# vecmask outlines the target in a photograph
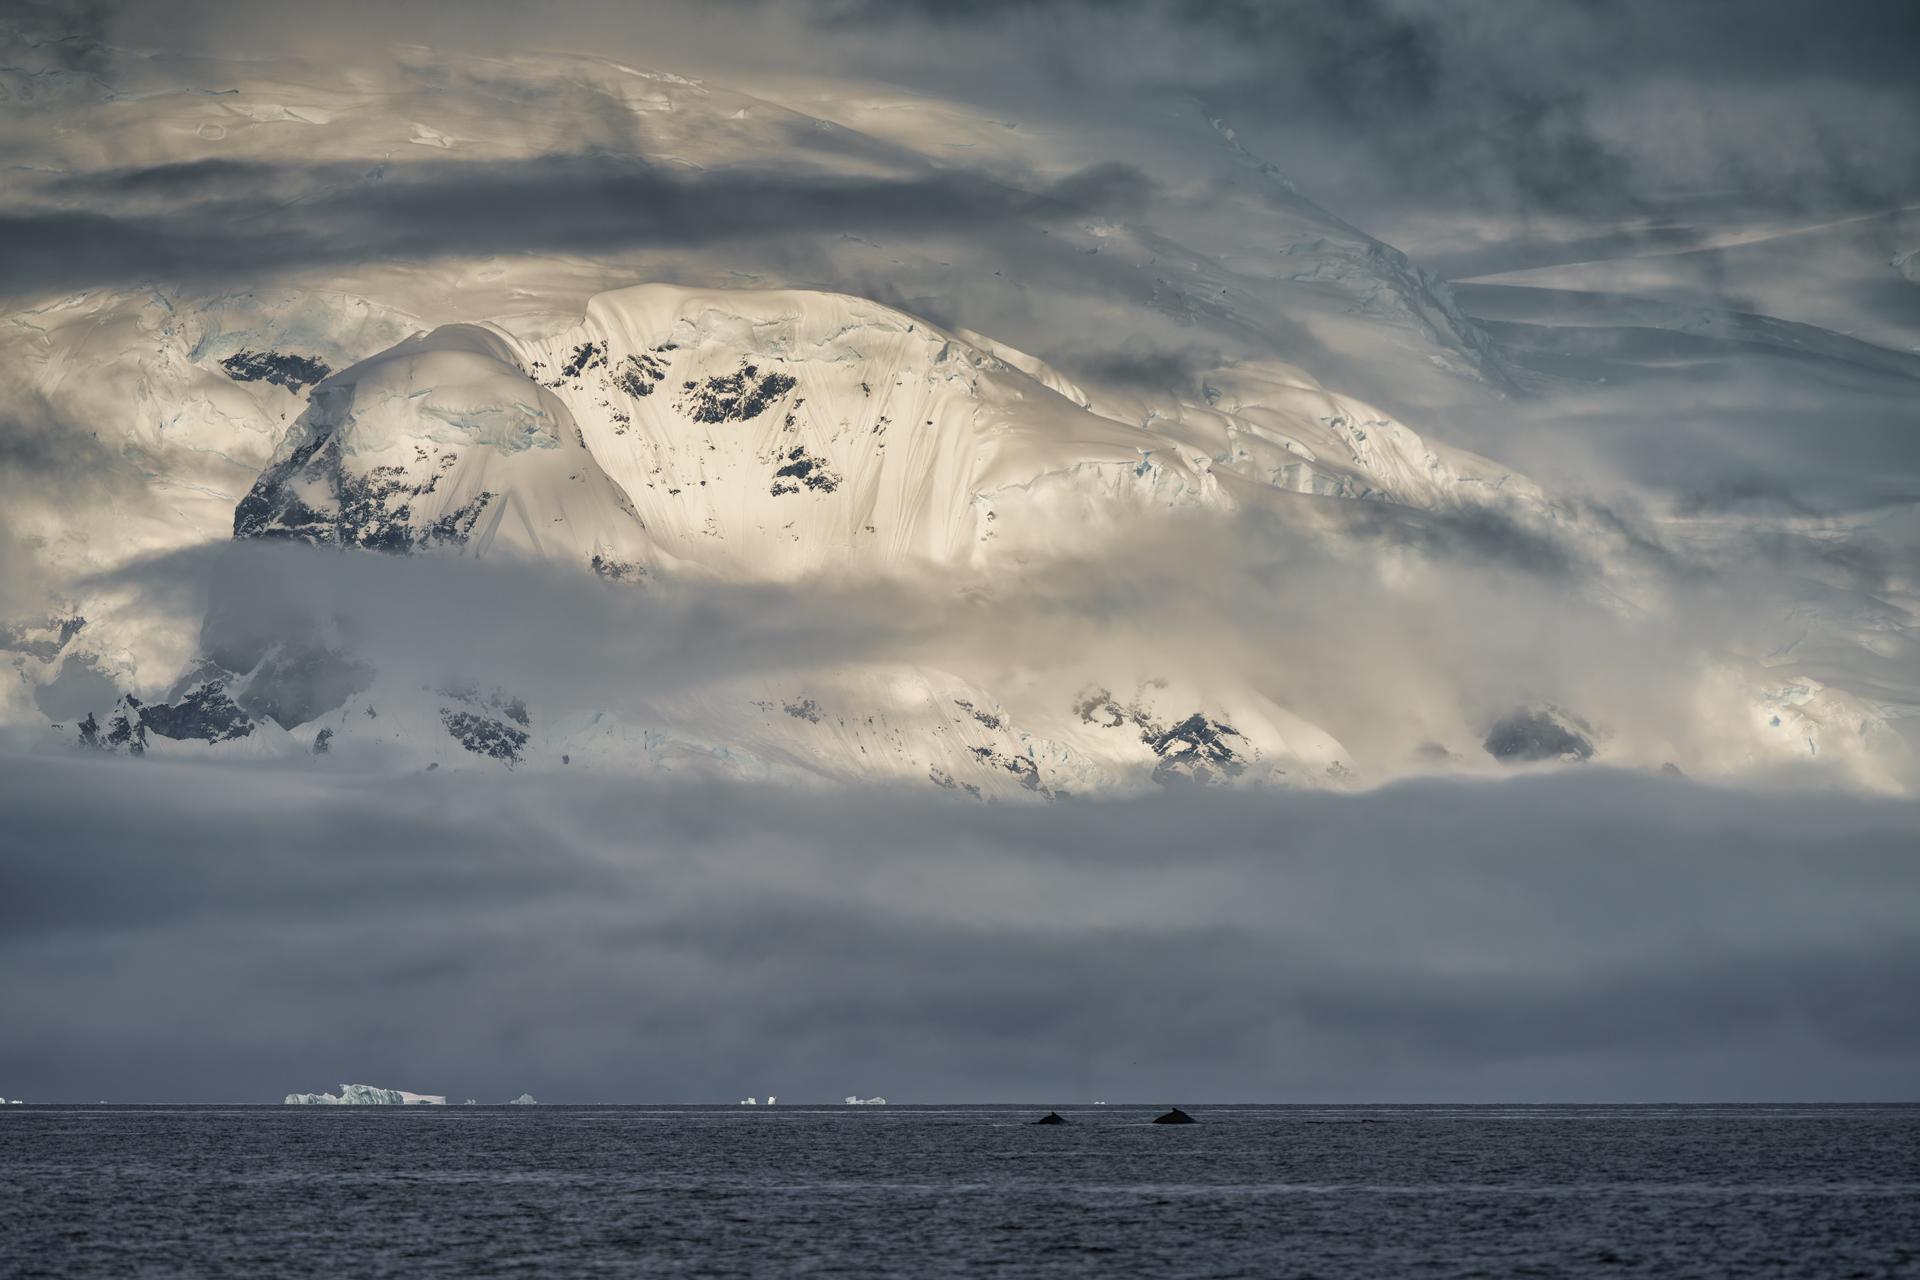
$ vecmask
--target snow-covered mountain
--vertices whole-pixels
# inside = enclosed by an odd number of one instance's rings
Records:
[[[1429,505],[1497,493],[1538,495],[1498,467],[1432,445],[1373,409],[1327,392],[1300,371],[1276,365],[1237,368],[1198,405],[1167,396],[1103,405],[1040,362],[978,335],[950,331],[864,299],[816,292],[694,290],[649,284],[594,296],[582,325],[526,341],[501,328],[453,326],[415,337],[325,380],[235,514],[234,533],[389,550],[458,546],[484,556],[496,543],[621,578],[663,565],[769,577],[908,559],[980,565],[1005,548],[1056,550],[1099,519],[1125,518],[1132,507],[1218,507],[1265,489]]]
[[[1771,618],[1752,651],[1728,651],[1663,683],[1699,704],[1676,733],[1571,701],[1538,675],[1451,671],[1445,649],[1382,631],[1454,627],[1447,592],[1428,588],[1436,548],[1513,546],[1578,580],[1567,593],[1623,629],[1671,604],[1672,580],[1632,527],[1585,512],[1506,466],[1442,444],[1427,424],[1519,393],[1519,362],[1430,275],[1312,202],[1203,112],[1161,116],[1167,184],[1204,183],[1210,195],[1149,224],[1073,209],[1075,145],[888,92],[794,83],[764,97],[589,59],[525,58],[508,68],[403,55],[396,77],[426,89],[315,88],[291,67],[247,66],[217,99],[199,89],[204,69],[143,62],[140,105],[65,79],[35,82],[80,118],[117,122],[133,150],[170,158],[187,138],[234,165],[278,163],[294,137],[307,164],[283,210],[380,201],[409,180],[396,149],[486,166],[536,158],[578,120],[618,115],[624,156],[719,177],[754,158],[797,156],[824,178],[941,180],[944,147],[992,148],[996,166],[1042,191],[991,236],[815,232],[805,255],[739,237],[692,243],[670,255],[444,252],[416,265],[295,261],[244,293],[177,282],[26,297],[7,304],[0,354],[28,400],[70,434],[84,427],[94,468],[86,490],[18,504],[8,520],[44,579],[8,590],[6,723],[50,749],[292,754],[426,767],[713,770],[777,779],[888,777],[972,796],[1077,794],[1194,782],[1344,785],[1412,772],[1587,758],[1728,772],[1825,751],[1870,785],[1905,785],[1911,612],[1899,599],[1804,592],[1779,606],[1800,635],[1782,651]],[[676,600],[689,588],[832,593],[878,582],[904,599],[965,602],[974,632],[708,673],[696,682],[527,683],[569,663],[566,646],[494,670],[450,658],[435,675],[374,653],[352,608],[214,577],[184,608],[154,582],[230,544],[287,544],[540,574],[616,601]],[[1177,616],[1108,646],[1093,624],[1056,643],[1024,608],[1023,586],[1096,563],[1111,572],[1160,545],[1209,573],[1227,568],[1316,620],[1316,658],[1241,621],[1212,636]],[[1337,542],[1361,527],[1373,541],[1329,571],[1235,541],[1270,525]],[[1342,718],[1321,687],[1364,684],[1384,711]],[[502,87],[515,79],[566,87],[548,116]],[[1124,627],[1125,609],[1099,596],[1078,617]],[[1518,628],[1552,611],[1512,602]]]
[[[1420,504],[1533,493],[1496,467],[1428,446],[1410,431],[1284,367],[1246,370],[1200,405],[1167,398],[1120,421],[1037,359],[858,298],[800,291],[720,291],[641,286],[594,297],[582,326],[524,340],[499,327],[449,326],[405,340],[322,380],[233,514],[233,536],[393,553],[520,558],[634,587],[661,573],[775,581],[865,567],[1014,573],[1022,561],[1100,545],[1161,512],[1226,512],[1281,495],[1319,494]],[[1034,728],[1015,723],[990,692],[937,669],[855,666],[813,673],[805,689],[749,680],[678,707],[648,709],[673,728],[620,725],[611,703],[582,722],[538,723],[512,694],[392,691],[349,652],[230,622],[245,602],[218,603],[203,637],[203,659],[164,701],[131,705],[79,732],[108,746],[196,738],[227,743],[277,725],[332,753],[369,740],[433,758],[453,747],[515,764],[561,757],[584,766],[724,753],[769,769],[879,769],[962,791],[1101,789],[1129,776],[1224,778],[1299,770],[1340,777],[1344,752],[1330,735],[1239,688],[1222,701],[1171,693],[1167,675],[1116,700],[1093,667]],[[255,363],[312,359],[276,351],[254,354]]]

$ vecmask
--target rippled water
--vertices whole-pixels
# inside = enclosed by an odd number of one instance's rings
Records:
[[[1355,1276],[1577,1275],[1882,1276],[1920,1274],[1920,1108],[1193,1108],[1200,1125],[1151,1127],[1149,1108],[1063,1109],[1070,1126],[1033,1127],[1039,1108],[737,1108],[165,1109],[8,1107],[0,1117],[0,1275],[450,1275],[603,1273],[890,1276],[960,1275]]]

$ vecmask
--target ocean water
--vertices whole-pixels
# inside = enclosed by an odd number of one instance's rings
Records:
[[[1200,1124],[1152,1127],[1153,1107],[1061,1108],[1069,1126],[1033,1127],[1044,1108],[779,1108],[5,1108],[0,1117],[0,1273],[9,1276],[553,1275],[872,1276],[1700,1276],[1920,1276],[1920,1107],[1411,1108],[1190,1107]]]

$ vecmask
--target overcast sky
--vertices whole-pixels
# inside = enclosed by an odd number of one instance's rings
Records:
[[[1332,6],[1301,0],[1113,0],[1096,4],[1026,0],[728,0],[717,6],[565,0],[533,10],[501,0],[390,5],[348,0],[319,9],[285,1],[47,5],[46,29],[68,35],[77,66],[111,59],[88,42],[169,46],[217,53],[348,58],[388,40],[494,53],[552,49],[702,66],[744,77],[775,72],[821,73],[924,86],[962,99],[1094,117],[1118,102],[1189,93],[1238,124],[1321,201],[1372,228],[1411,214],[1617,217],[1651,211],[1675,217],[1715,200],[1740,217],[1767,210],[1872,211],[1920,199],[1920,142],[1907,127],[1920,105],[1909,53],[1920,40],[1920,17],[1907,5],[1866,3],[1816,7],[1790,0],[1591,0],[1521,8],[1495,1],[1363,0]]]
[[[1909,594],[1920,557],[1920,284],[1898,255],[1920,248],[1920,8],[1901,4],[1124,0],[1114,3],[689,3],[200,3],[18,4],[0,27],[0,62],[45,72],[0,108],[0,313],[30,347],[44,307],[95,289],[175,300],[339,281],[374,292],[423,264],[525,254],[589,281],[728,278],[848,289],[1024,344],[1090,382],[1199,392],[1208,371],[1241,358],[1284,359],[1552,486],[1554,521],[1358,505],[1310,523],[1254,512],[1227,526],[1171,523],[997,583],[820,580],[774,587],[674,583],[633,599],[527,568],[174,544],[63,580],[39,540],[0,516],[0,626],[89,591],[192,635],[211,598],[320,618],[383,670],[426,685],[478,669],[547,708],[862,660],[1047,672],[1086,655],[1177,652],[1263,672],[1263,691],[1363,748],[1499,712],[1519,685],[1651,752],[1716,759],[1746,705],[1700,694],[1702,673],[1800,646],[1810,601],[1844,617],[1880,691],[1915,682]],[[43,1100],[269,1101],[350,1081],[486,1100],[714,1102],[881,1094],[895,1101],[1889,1100],[1920,1095],[1920,806],[1893,784],[1865,791],[1823,761],[1728,782],[1604,769],[1319,792],[1173,792],[1117,801],[979,805],[871,784],[798,790],[708,779],[383,772],[347,761],[131,760],[28,751],[17,725],[0,734],[0,1094]],[[540,66],[437,61],[532,51],[617,58],[800,104],[804,76],[962,103],[1028,149],[931,159],[885,134],[779,118],[780,152],[701,168],[646,152],[633,120],[590,83]],[[1294,320],[1283,273],[1257,261],[1238,314],[1185,299],[1177,318],[1133,267],[1067,238],[1122,224],[1177,262],[1176,229],[1218,262],[1324,211],[1330,233],[1394,244],[1463,310],[1422,319],[1476,377],[1338,346],[1346,315]],[[455,97],[478,82],[526,132],[479,156],[423,147],[373,161],[351,148],[352,112],[309,151],[236,155],[114,114],[156,86],[221,88],[264,65],[332,92]],[[100,530],[147,502],[146,475],[72,377],[56,389],[0,368],[0,509],[81,512]]]

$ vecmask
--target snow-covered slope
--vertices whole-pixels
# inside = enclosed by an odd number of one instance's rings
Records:
[[[526,365],[571,407],[593,454],[632,499],[648,529],[675,555],[696,563],[775,576],[840,564],[918,558],[947,562],[968,558],[994,534],[993,496],[1080,469],[1087,484],[1133,488],[1151,440],[1135,429],[1107,420],[976,345],[900,312],[847,296],[793,291],[712,291],[643,286],[594,297],[583,326],[526,346]],[[1153,476],[1165,501],[1201,496],[1206,486],[1182,460],[1170,457]]]
[[[812,291],[691,289],[649,284],[595,296],[584,324],[516,345],[523,367],[567,406],[593,456],[633,502],[660,548],[692,564],[775,577],[830,567],[914,560],[979,564],[1006,548],[1057,551],[1139,511],[1230,505],[1215,469],[1259,487],[1434,505],[1519,481],[1493,465],[1434,448],[1382,413],[1328,392],[1299,370],[1270,363],[1223,369],[1198,403],[1168,394],[1094,398],[1044,363],[980,335],[951,330],[863,299]]]

